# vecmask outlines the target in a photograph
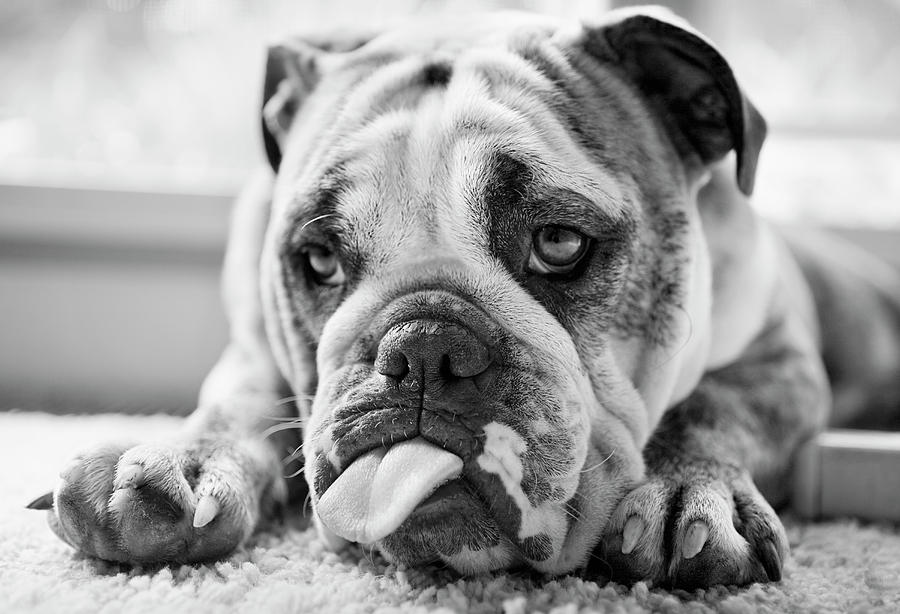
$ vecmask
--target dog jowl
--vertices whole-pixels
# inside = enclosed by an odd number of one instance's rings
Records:
[[[200,561],[228,554],[303,480],[283,480],[281,459],[298,448],[297,428],[279,428],[266,440],[258,436],[270,416],[300,419],[305,476],[317,530],[331,547],[360,542],[405,565],[444,564],[464,573],[525,566],[547,574],[576,573],[686,587],[778,580],[788,549],[783,527],[756,484],[777,500],[795,448],[826,420],[828,392],[811,298],[799,266],[747,204],[766,127],[722,57],[705,39],[669,13],[628,10],[587,25],[513,13],[460,20],[419,21],[370,36],[292,40],[270,50],[264,93],[263,136],[272,170],[237,204],[224,278],[233,341],[207,380],[184,438],[165,446],[111,446],[79,455],[54,493],[50,524],[61,538],[87,553],[118,561]]]

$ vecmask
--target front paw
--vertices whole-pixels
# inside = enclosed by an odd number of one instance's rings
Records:
[[[783,562],[790,551],[782,523],[747,475],[723,467],[711,470],[686,471],[677,477],[654,477],[626,496],[615,511],[600,545],[598,555],[604,566],[596,570],[618,582],[629,583],[644,580],[660,586],[689,589],[703,588],[715,585],[737,585],[780,580]]]
[[[280,464],[264,442],[227,442],[213,440],[173,446],[142,445],[134,446],[104,446],[76,457],[61,474],[61,481],[53,493],[53,506],[49,513],[49,525],[61,539],[86,554],[111,561],[143,564],[169,562],[192,563],[220,558],[230,553],[251,534],[260,517],[261,507],[285,499],[284,481],[280,476]]]

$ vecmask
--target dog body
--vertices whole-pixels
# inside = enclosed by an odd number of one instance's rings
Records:
[[[290,42],[270,52],[264,97],[264,138],[274,174],[262,172],[240,200],[233,221],[224,281],[232,343],[208,378],[182,441],[165,445],[111,446],[82,455],[64,472],[50,517],[57,535],[84,552],[119,561],[203,560],[222,556],[240,544],[300,480],[284,481],[282,460],[302,457],[316,524],[323,539],[335,549],[349,542],[373,544],[387,557],[411,566],[440,561],[464,573],[523,566],[549,574],[584,571],[622,580],[642,579],[685,587],[779,579],[788,546],[780,522],[761,492],[781,503],[794,450],[826,422],[830,400],[823,351],[844,420],[872,407],[865,389],[889,390],[900,371],[900,282],[888,271],[879,281],[851,270],[859,255],[825,267],[806,236],[786,241],[754,215],[747,200],[766,124],[740,91],[724,59],[701,37],[668,13],[619,11],[590,26],[510,13],[463,22],[416,23],[371,37]],[[877,309],[859,318],[841,296],[850,287]],[[299,417],[258,437],[272,417],[294,418]]]

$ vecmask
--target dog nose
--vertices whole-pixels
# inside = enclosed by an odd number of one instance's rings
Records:
[[[447,385],[463,379],[473,378],[485,372],[492,362],[488,348],[467,328],[451,322],[428,320],[413,320],[396,325],[385,334],[379,344],[375,361],[375,367],[379,373],[397,381],[401,386],[413,391],[441,390]]]

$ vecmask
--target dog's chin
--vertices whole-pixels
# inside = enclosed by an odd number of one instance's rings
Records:
[[[503,536],[496,522],[490,515],[485,505],[471,487],[463,479],[456,479],[444,485],[419,505],[398,529],[377,543],[379,550],[392,562],[409,566],[421,566],[431,564],[446,565],[463,574],[481,573],[510,567],[518,563],[519,559],[511,542]]]

